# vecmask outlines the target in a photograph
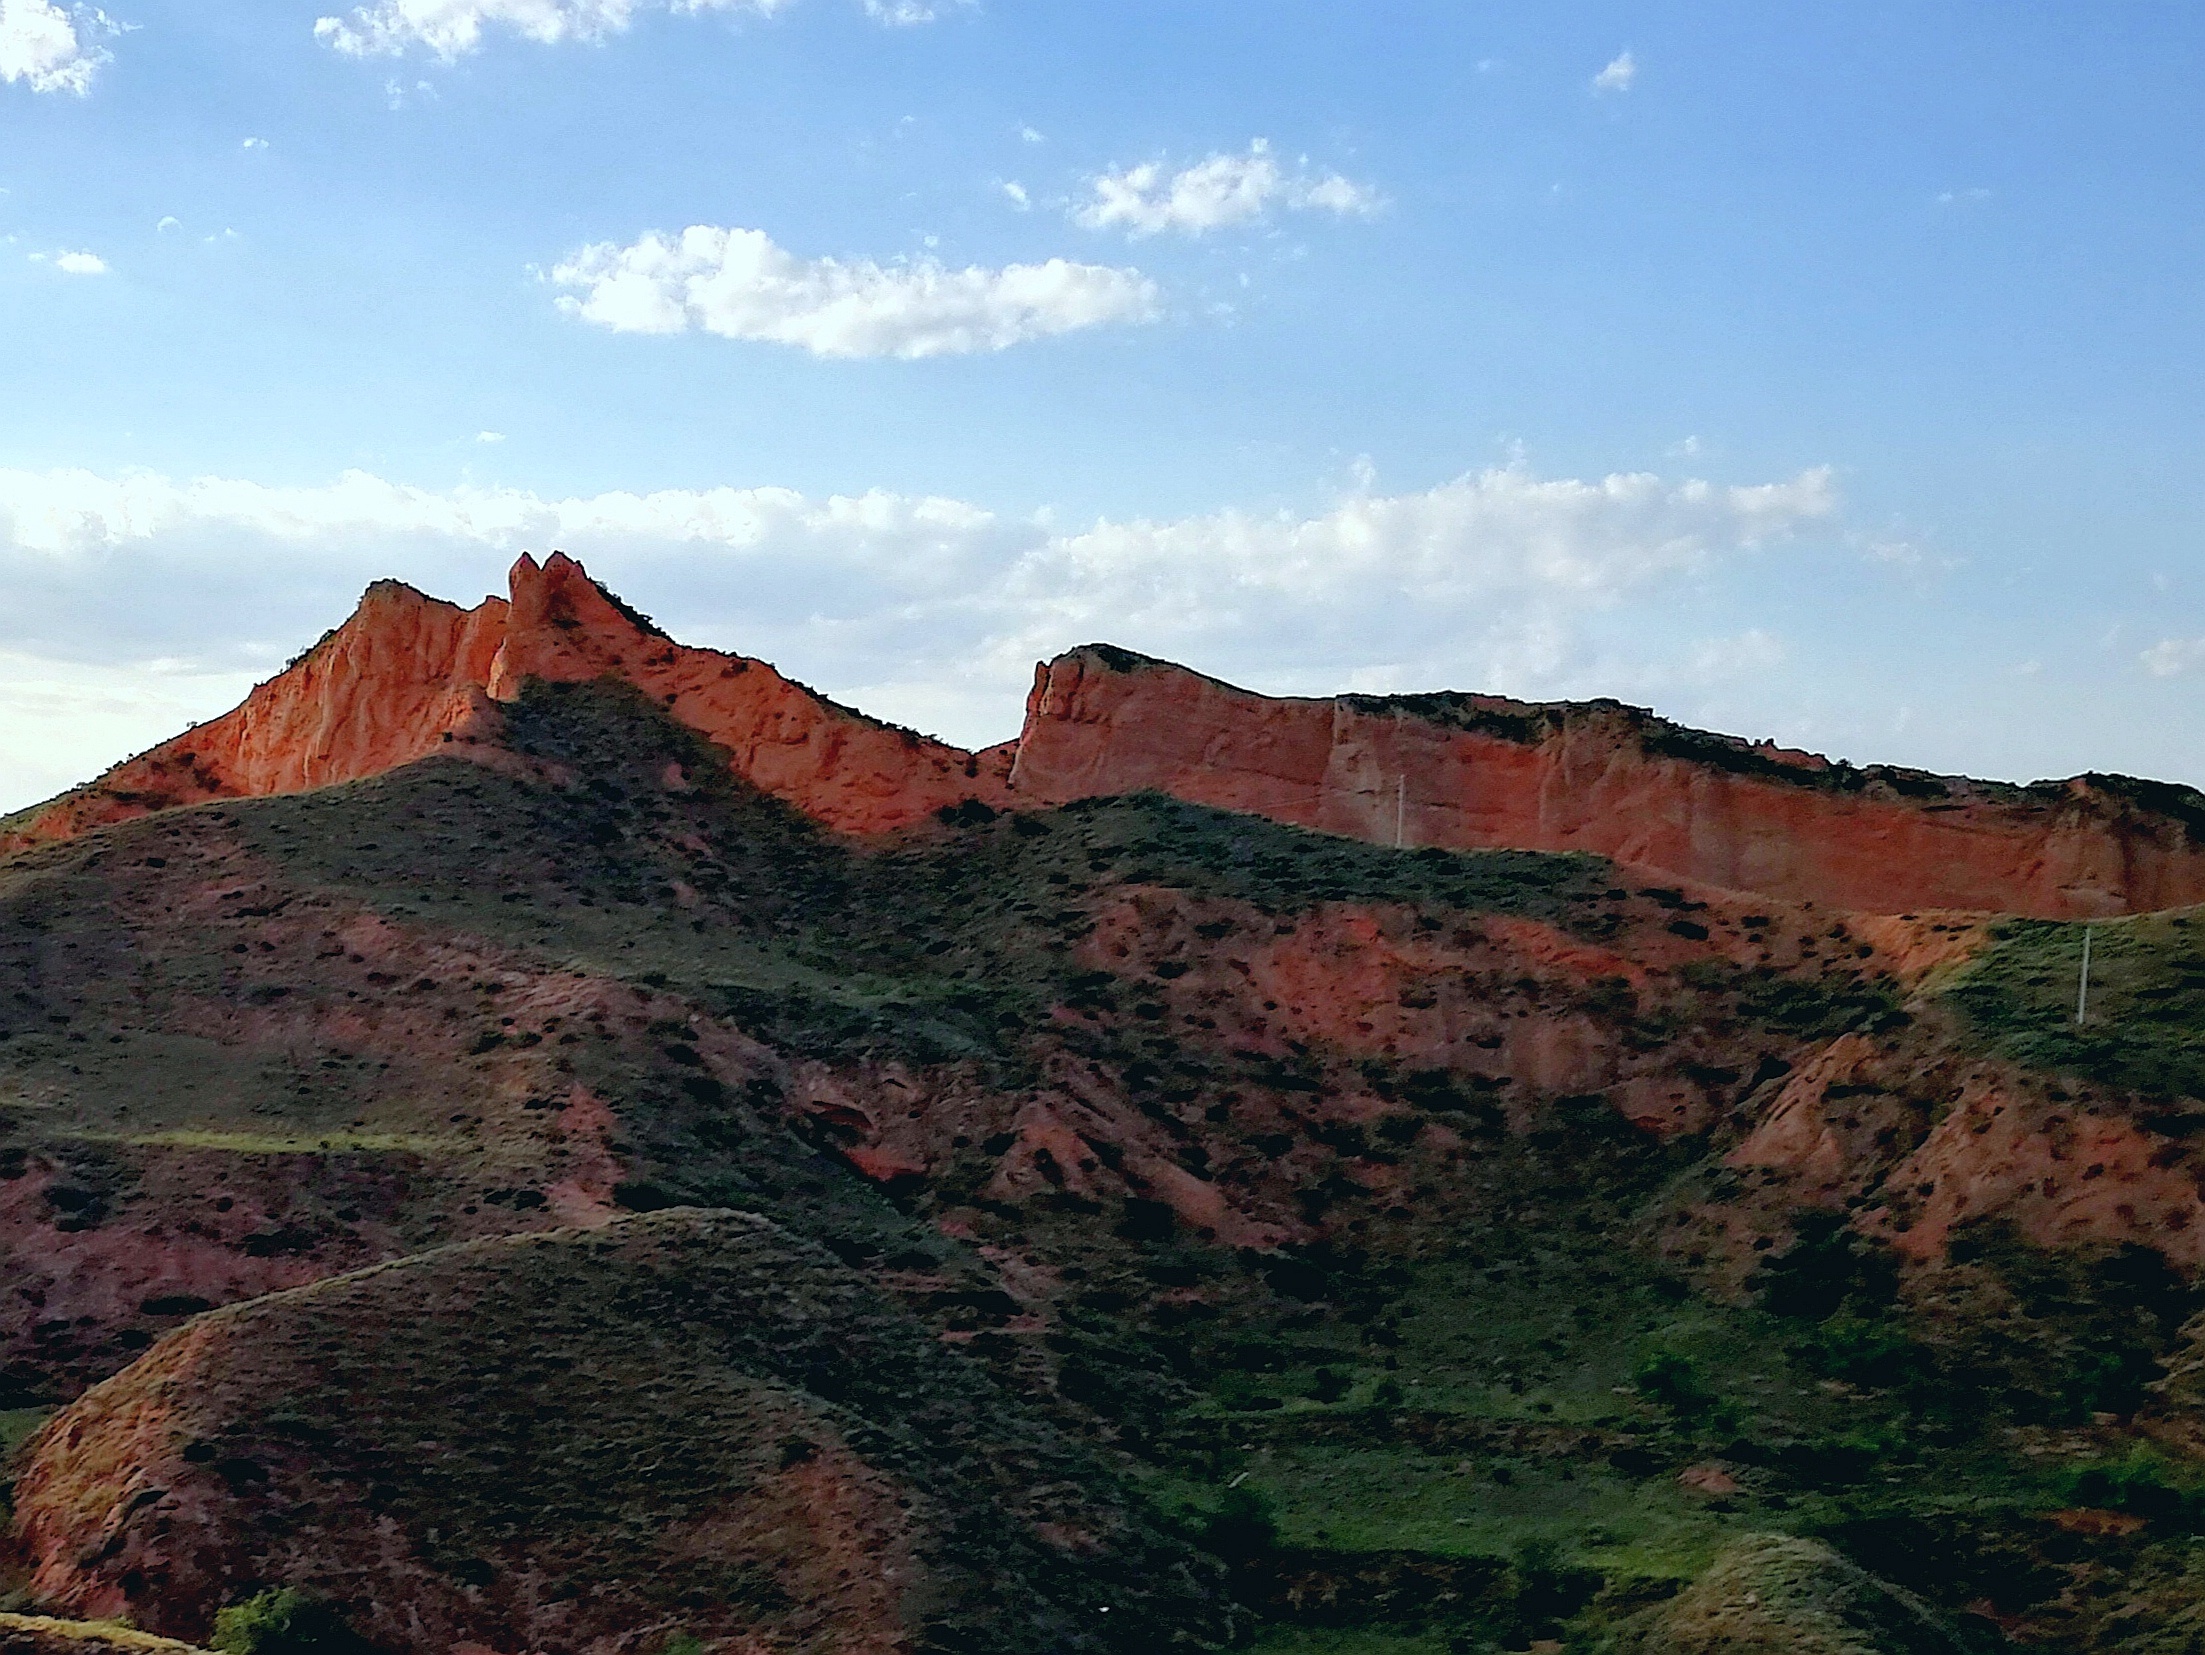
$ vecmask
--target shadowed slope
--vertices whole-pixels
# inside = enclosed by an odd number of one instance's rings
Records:
[[[1220,1629],[1196,1558],[1132,1514],[1106,1473],[836,1263],[752,1215],[680,1209],[611,1225],[450,1248],[201,1317],[57,1417],[28,1447],[15,1501],[41,1600],[94,1612],[133,1612],[168,1630],[203,1634],[219,1605],[271,1585],[317,1589],[376,1647],[438,1655],[460,1643],[543,1652],[653,1650],[683,1632],[723,1647],[808,1651],[1149,1651],[1181,1647]]]

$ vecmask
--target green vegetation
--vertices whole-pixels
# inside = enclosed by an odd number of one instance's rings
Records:
[[[1950,984],[1948,994],[1988,1045],[2019,1062],[2163,1099],[2205,1100],[2205,910],[2182,910],[2091,924],[2090,1006],[2084,1024],[2074,1022],[2085,925],[2028,920],[2007,921],[1996,928],[1992,942]],[[2205,1127],[2205,1109],[2192,1128]]]
[[[929,1620],[917,1647],[944,1655],[1056,1655],[1065,1629],[1112,1615],[1094,1651],[1164,1649],[1214,1622],[1213,1565],[1148,1517],[1114,1470],[827,1254],[750,1215],[683,1210],[627,1219],[617,1227],[453,1246],[216,1313],[169,1417],[227,1489],[264,1568],[309,1580],[343,1554],[342,1522],[373,1519],[403,1534],[435,1612],[491,1631],[510,1581],[556,1582],[597,1634],[679,1618],[722,1639],[749,1628],[803,1624],[834,1563],[801,1544],[770,1562],[728,1556],[710,1537],[744,1521],[792,1522],[781,1500],[839,1502],[862,1527],[845,1562],[861,1568],[872,1544],[908,1549]],[[286,1589],[226,1610],[215,1647],[266,1654],[341,1647],[334,1611]],[[1011,1512],[1036,1512],[1099,1539],[1074,1554],[1047,1544]],[[336,1490],[335,1530],[300,1530],[282,1514]],[[363,1634],[381,1638],[403,1623],[403,1606],[372,1603],[347,1615]],[[773,1492],[779,1478],[833,1449],[835,1470],[800,1489]]]
[[[278,1156],[328,1154],[351,1155],[355,1154],[441,1156],[463,1145],[465,1140],[456,1136],[378,1132],[333,1132],[311,1136],[229,1131],[206,1128],[173,1128],[134,1134],[80,1132],[67,1134],[78,1141],[158,1148],[204,1149],[239,1155]]]
[[[4,1468],[19,1446],[49,1418],[53,1411],[50,1407],[0,1409],[0,1471]]]
[[[1895,1258],[1825,1214],[1803,1213],[1736,1303],[1710,1298],[1663,1270],[1634,1238],[1676,1184],[1683,1155],[1566,1115],[1546,1131],[1495,1145],[1447,1242],[1404,1250],[1302,1249],[1275,1260],[1180,1255],[1161,1268],[1253,1277],[1215,1316],[1190,1321],[1149,1311],[1138,1337],[1200,1392],[1195,1406],[1148,1425],[1169,1465],[1155,1498],[1234,1565],[1241,1595],[1272,1617],[1261,1650],[1359,1652],[1498,1651],[1550,1636],[1574,1649],[1704,1647],[1629,1640],[1683,1634],[1665,1605],[1755,1536],[1789,1536],[1771,1609],[1799,1619],[1738,1648],[1908,1651],[2000,1648],[1971,1602],[2016,1615],[2048,1614],[2076,1571],[2127,1570],[2138,1603],[2185,1566],[2205,1473],[2092,1417],[2137,1405],[2197,1298],[2155,1255],[2046,1253],[1991,1227],[1965,1233],[1947,1288],[1973,1308],[1905,1297]],[[2081,1505],[2144,1518],[2143,1530],[2061,1531],[2044,1514]]]
[[[337,1610],[312,1594],[293,1588],[264,1590],[242,1603],[217,1611],[210,1647],[223,1655],[370,1655],[369,1647],[350,1630]]]
[[[927,1511],[967,1513],[929,1559],[966,1584],[993,1574],[1076,1618],[1155,1576],[1146,1625],[1209,1625],[1223,1578],[1269,1655],[1477,1655],[1551,1639],[1574,1651],[1710,1647],[1732,1585],[1767,1609],[1740,1647],[1909,1651],[1998,1646],[1976,1603],[2072,1652],[2125,1648],[2104,1628],[2174,1615],[2205,1515],[2205,1476],[2134,1423],[2164,1401],[2199,1295],[2154,1252],[2040,1248],[1993,1222],[1960,1225],[1947,1263],[1926,1271],[1724,1160],[1780,1078],[1838,1033],[1902,1037],[1949,1059],[1946,1014],[1901,999],[1839,924],[1801,965],[1784,929],[1669,890],[1625,891],[1597,858],[1391,850],[1147,795],[1024,814],[967,806],[882,845],[855,846],[729,778],[719,755],[631,691],[537,685],[509,713],[517,746],[573,778],[539,785],[450,759],[310,795],[191,810],[10,864],[0,962],[39,990],[0,1004],[8,1178],[47,1155],[57,1229],[128,1211],[151,1164],[220,1184],[253,1173],[297,1207],[238,1244],[288,1256],[378,1222],[410,1246],[545,1205],[552,1180],[516,1146],[562,1138],[570,1086],[609,1101],[613,1200],[636,1212],[699,1204],[764,1212],[798,1236],[738,1295],[704,1269],[517,1253],[488,1313],[414,1302],[371,1323],[312,1289],[283,1348],[317,1353],[311,1396],[269,1383],[223,1427],[223,1458],[291,1477],[304,1456],[424,1539],[427,1564],[474,1590],[544,1559],[612,1596],[662,1655],[694,1655],[698,1601],[781,1613],[776,1580],[665,1557],[663,1536],[841,1439]],[[2152,1123],[2182,1131],[2205,1059],[2205,958],[2176,914],[2100,926],[2094,1023],[2071,1028],[2073,926],[2011,925],[1949,987],[1974,1039],[2023,1061],[2156,1095]],[[1173,998],[1190,969],[1248,963],[1327,903],[1375,911],[1388,940],[1455,963],[1387,989],[1450,1030],[1434,1044],[1335,1044],[1262,995]],[[970,1113],[884,1189],[843,1164],[861,1131],[786,1101],[825,1069],[892,1124],[903,1088]],[[1587,941],[1721,937],[1691,964],[1583,980],[1506,960],[1494,916],[1530,918]],[[123,946],[119,881],[174,858],[221,907],[185,947]],[[1261,1191],[1303,1240],[1238,1248],[1166,1199],[1177,1177]],[[1609,1053],[1687,1101],[1659,1140],[1569,1074],[1577,1051]],[[1106,1170],[1021,1191],[996,1180],[1034,1105],[1069,1120],[1053,1151]],[[109,1371],[197,1302],[153,1297],[124,1345],[50,1356],[76,1336],[58,1314],[36,1356],[82,1378]],[[283,1032],[259,1049],[131,1020],[142,1005],[215,1006]],[[1155,890],[1174,894],[1172,956],[1109,955],[1104,931]],[[1112,1186],[1127,1147],[1077,1110],[1089,1081],[1174,1163]],[[1104,1533],[1124,1574],[1041,1547],[1000,1513],[1030,1496],[1061,1533]],[[348,954],[337,920],[432,940],[434,970]],[[327,1050],[296,1030],[350,1025],[366,1008],[405,1030],[382,1053]],[[302,1604],[271,1592],[225,1611],[236,1637],[287,1637]],[[1889,1165],[1937,1118],[1928,1086],[1890,1108]],[[44,966],[80,948],[108,999],[67,1001]],[[290,913],[304,942],[286,957],[245,923]],[[1715,1208],[1735,1226],[1728,1257],[1689,1238]],[[936,1640],[998,1636],[998,1604]],[[1900,773],[1812,784],[1909,786]],[[724,1061],[737,1033],[770,1054]]]

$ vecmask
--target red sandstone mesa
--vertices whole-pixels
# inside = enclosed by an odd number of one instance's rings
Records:
[[[1617,703],[1535,705],[1482,696],[1268,698],[1125,652],[1084,647],[1039,667],[1011,779],[1015,796],[1046,803],[1147,789],[1342,835],[1413,846],[1584,851],[1700,883],[1878,913],[1945,907],[2066,918],[2149,910],[2205,900],[2205,850],[2183,819],[2145,805],[2097,777],[2019,789],[1882,769],[1864,771],[1681,729]]]
[[[1019,739],[974,753],[869,719],[743,656],[679,645],[610,596],[568,557],[514,564],[510,597],[464,611],[388,581],[375,585],[346,624],[230,714],[161,746],[0,830],[0,854],[176,804],[298,790],[368,776],[441,750],[496,762],[499,704],[530,680],[626,679],[727,752],[735,772],[837,831],[866,836],[907,827],[959,801],[1043,807],[1143,789],[1385,844],[1598,852],[1645,874],[1877,913],[1954,908],[2064,918],[2143,911],[2205,900],[2205,803],[2186,790],[2093,776],[2021,789],[1875,767],[1866,770],[1693,732],[1613,702],[1536,705],[1477,695],[1305,699],[1261,697],[1178,667],[1099,645],[1076,649],[1039,667]]]

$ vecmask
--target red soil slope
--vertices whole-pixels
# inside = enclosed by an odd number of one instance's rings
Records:
[[[170,805],[303,789],[379,773],[437,750],[498,762],[496,706],[530,680],[626,679],[728,752],[738,774],[838,831],[867,836],[903,828],[962,801],[1043,806],[1146,789],[1354,837],[1413,846],[1592,851],[1659,876],[1874,913],[1956,908],[2065,918],[2150,910],[2205,900],[2205,814],[2185,792],[2089,777],[2020,789],[1878,769],[1866,771],[1679,729],[1617,703],[1538,706],[1479,696],[1269,698],[1126,652],[1090,645],[1040,666],[1020,740],[972,754],[838,706],[755,659],[677,644],[590,580],[579,564],[555,553],[541,566],[525,555],[511,570],[511,596],[465,612],[394,583],[377,583],[345,626],[238,708],[0,830],[0,854]]]

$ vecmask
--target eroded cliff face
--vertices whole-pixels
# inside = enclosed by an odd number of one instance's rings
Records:
[[[1486,696],[1270,698],[1107,646],[1086,646],[1040,666],[1019,740],[974,753],[863,716],[744,656],[680,645],[606,592],[571,558],[515,563],[510,597],[463,611],[390,581],[373,586],[347,624],[238,708],[0,830],[0,854],[174,805],[292,792],[375,775],[439,750],[506,765],[498,708],[528,683],[620,678],[728,753],[736,775],[842,834],[886,835],[963,804],[1040,808],[1145,790],[1387,845],[1590,851],[1651,875],[1867,913],[1963,910],[2070,919],[2146,911],[2205,900],[2205,810],[2181,789],[2122,788],[2101,777],[2019,789],[1875,768],[1865,771],[1678,728],[1616,703],[1529,705]]]
[[[354,615],[292,667],[260,686],[233,712],[170,741],[0,829],[0,855],[178,805],[290,793],[377,775],[438,751],[505,765],[498,710],[530,679],[572,683],[610,675],[637,686],[678,719],[729,751],[739,775],[840,832],[864,835],[893,831],[969,798],[1003,804],[1011,746],[974,754],[880,722],[823,698],[756,659],[677,644],[608,594],[572,560],[555,553],[541,565],[525,555],[510,570],[511,601],[491,597],[467,611],[390,580],[371,586]]]
[[[1011,783],[1018,798],[1052,802],[1149,790],[1333,833],[1406,846],[1583,851],[1705,884],[1872,913],[1961,908],[2069,919],[2150,910],[2205,900],[2205,852],[2183,823],[2082,778],[2055,789],[1998,789],[1911,773],[1847,771],[1817,759],[1680,731],[1610,703],[1544,707],[1485,697],[1284,699],[1258,696],[1175,666],[1090,646],[1039,667]]]
[[[620,606],[572,560],[555,553],[540,568],[525,556],[513,567],[511,621],[487,688],[495,699],[510,699],[528,678],[569,683],[613,675],[639,687],[670,714],[730,753],[737,774],[837,831],[863,835],[892,831],[971,797],[1003,805],[1010,748],[975,754],[866,717],[787,679],[765,663],[737,655],[679,645]]]
[[[371,585],[352,617],[287,670],[256,688],[241,706],[129,761],[0,830],[0,854],[76,836],[91,829],[168,808],[222,798],[292,793],[385,772],[451,744],[471,751],[495,730],[495,715],[482,692],[505,634],[507,603],[492,597],[470,610],[426,596],[395,580]]]

